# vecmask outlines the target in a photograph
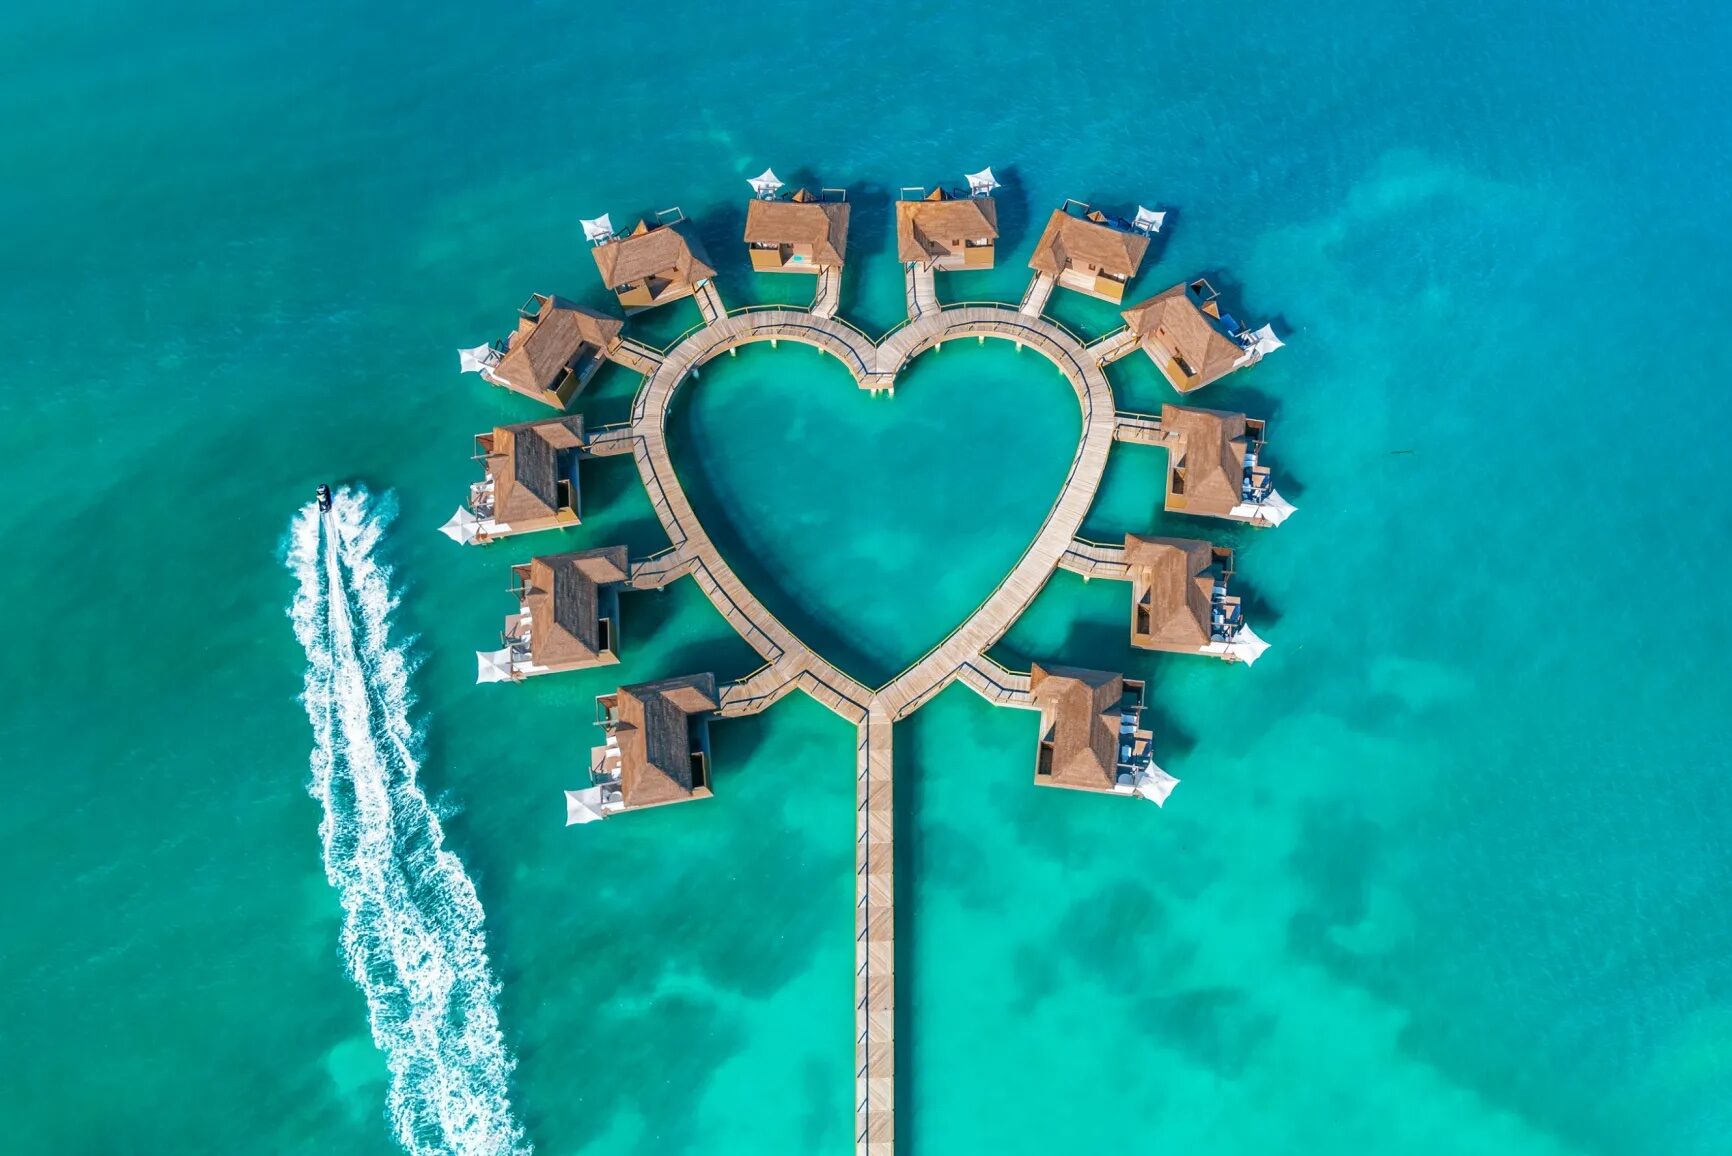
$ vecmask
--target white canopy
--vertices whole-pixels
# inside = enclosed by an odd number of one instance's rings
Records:
[[[1001,185],[996,179],[990,167],[976,173],[966,174],[966,179],[969,186],[971,195],[976,196],[988,195]]]
[[[460,364],[460,372],[479,372],[497,363],[502,356],[500,352],[487,343],[476,347],[459,350]]]
[[[1239,628],[1232,642],[1226,644],[1225,650],[1228,654],[1250,666],[1269,648],[1269,644],[1253,632],[1247,624]]]
[[[1158,233],[1164,225],[1165,211],[1156,211],[1139,205],[1135,218],[1132,223],[1134,229],[1147,233]]]
[[[748,181],[752,188],[755,196],[760,199],[773,199],[783,184],[771,169],[767,168],[761,175]]]
[[[604,242],[610,240],[615,232],[608,214],[604,214],[600,218],[580,220],[586,240],[593,242]]]
[[[606,817],[601,800],[601,788],[597,786],[581,790],[571,790],[565,791],[567,817],[566,826],[584,824],[600,820]]]
[[[1296,512],[1296,508],[1279,494],[1277,490],[1271,488],[1263,502],[1258,505],[1256,517],[1271,526],[1280,526],[1292,513]]]
[[[478,538],[478,529],[482,520],[465,507],[459,507],[454,514],[440,529],[446,536],[461,544],[471,544]]]
[[[477,684],[512,681],[511,652],[509,648],[488,652],[477,652],[478,669]]]
[[[1180,781],[1151,762],[1147,769],[1136,774],[1133,788],[1136,794],[1161,806]]]
[[[1267,354],[1282,347],[1284,343],[1275,335],[1271,324],[1265,324],[1260,328],[1240,337],[1255,360]]]
[[[1267,528],[1280,526],[1297,508],[1279,495],[1278,491],[1271,489],[1263,501],[1256,503],[1241,503],[1233,507],[1228,513],[1233,517],[1245,519]]]

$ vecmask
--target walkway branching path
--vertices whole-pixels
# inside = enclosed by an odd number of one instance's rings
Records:
[[[720,716],[759,712],[797,688],[858,727],[856,870],[856,1156],[891,1156],[894,1143],[894,1041],[893,726],[958,678],[998,705],[1031,707],[1027,675],[1011,673],[986,656],[1030,604],[1058,565],[1088,566],[1078,532],[1097,492],[1114,439],[1160,441],[1158,418],[1117,412],[1101,354],[1119,354],[1121,346],[1090,346],[1041,313],[1050,285],[1033,285],[1019,307],[995,303],[939,304],[930,270],[911,270],[907,277],[910,318],[876,342],[835,316],[834,292],[820,292],[811,311],[774,306],[725,312],[712,284],[699,301],[705,322],[662,353],[630,340],[617,346],[613,359],[646,375],[627,424],[590,430],[586,447],[591,454],[631,454],[672,548],[634,564],[630,584],[657,588],[689,572],[725,619],[765,660],[762,669],[721,689]],[[1081,438],[1057,497],[1033,542],[991,595],[945,639],[884,686],[870,689],[808,647],[750,592],[717,550],[683,491],[667,448],[667,420],[677,389],[714,357],[754,342],[797,341],[839,359],[864,389],[893,391],[895,377],[913,358],[944,343],[968,339],[1009,341],[1050,360],[1074,391],[1082,413]]]

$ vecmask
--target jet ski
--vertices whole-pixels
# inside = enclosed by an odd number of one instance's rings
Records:
[[[316,491],[318,508],[319,512],[329,512],[332,508],[332,498],[330,487],[326,484],[318,484]]]

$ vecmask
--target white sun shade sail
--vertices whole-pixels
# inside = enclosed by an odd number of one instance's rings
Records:
[[[1296,512],[1296,508],[1279,494],[1277,490],[1271,488],[1263,502],[1256,507],[1257,511],[1256,518],[1270,526],[1280,526],[1292,513]]]
[[[1248,666],[1252,665],[1270,646],[1246,625],[1239,628],[1232,641],[1226,645],[1227,653]]]
[[[1246,346],[1254,358],[1259,359],[1266,354],[1283,347],[1283,343],[1275,334],[1271,324],[1266,324],[1241,339],[1246,341]]]
[[[1148,233],[1158,233],[1163,227],[1166,213],[1139,206],[1135,217],[1132,223],[1134,229]]]
[[[581,223],[586,240],[593,242],[603,242],[611,239],[615,232],[608,214],[604,214],[600,217],[593,219],[582,219]]]
[[[477,684],[512,681],[513,679],[510,648],[506,648],[496,651],[476,652],[478,668]]]
[[[773,199],[784,183],[768,168],[757,177],[749,179],[748,182],[752,188],[755,196],[760,199]]]
[[[485,344],[476,347],[459,350],[460,364],[460,372],[479,372],[497,363],[501,357],[501,353],[490,345]]]
[[[965,178],[968,183],[971,195],[976,196],[988,195],[1000,185],[993,174],[992,169],[988,167],[976,173],[967,174]]]
[[[601,787],[593,787],[582,790],[569,790],[564,792],[566,803],[566,826],[584,824],[600,820],[607,817],[601,803]]]
[[[460,506],[454,514],[439,530],[458,544],[471,544],[478,538],[478,529],[482,520],[466,508]]]
[[[1137,773],[1134,782],[1134,790],[1136,794],[1161,806],[1180,781],[1151,762],[1146,770]]]

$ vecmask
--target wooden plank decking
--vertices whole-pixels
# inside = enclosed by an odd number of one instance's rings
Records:
[[[1115,415],[1114,439],[1132,443],[1166,447],[1170,445],[1170,440],[1162,427],[1158,415],[1122,411]]]
[[[1059,560],[1059,567],[1089,578],[1129,581],[1131,577],[1123,546],[1098,543],[1083,539],[1077,539],[1071,543]]]
[[[929,265],[911,264],[906,267],[905,280],[905,292],[908,316],[913,319],[937,312],[940,307],[936,293],[934,269]]]
[[[722,688],[719,716],[757,713],[797,687],[858,727],[856,940],[856,1156],[892,1156],[894,1149],[894,957],[893,726],[958,677],[995,704],[1032,708],[1027,675],[1014,674],[984,656],[1036,596],[1055,568],[1076,552],[1078,531],[1096,493],[1115,437],[1146,437],[1143,415],[1119,415],[1098,358],[1069,332],[1043,317],[1003,305],[938,306],[928,269],[922,282],[909,272],[910,319],[875,344],[854,328],[815,311],[769,307],[721,315],[719,297],[699,298],[708,323],[660,356],[629,349],[646,371],[627,429],[597,431],[592,452],[632,452],[654,510],[673,546],[637,565],[631,584],[660,585],[688,571],[722,616],[766,660],[759,672]],[[710,359],[754,341],[796,340],[838,358],[865,388],[886,389],[909,359],[948,340],[1009,340],[1050,360],[1076,393],[1082,412],[1082,435],[1066,478],[1034,541],[994,592],[950,636],[884,687],[872,690],[846,674],[800,640],[749,591],[716,549],[679,484],[667,447],[666,421],[677,388]]]
[[[814,316],[826,319],[834,318],[839,308],[842,270],[840,265],[827,265],[822,267],[817,275],[814,299],[811,311]]]
[[[1120,359],[1138,348],[1138,340],[1127,325],[1096,340],[1088,346],[1089,352],[1099,364],[1104,365]]]
[[[1038,317],[1043,313],[1056,283],[1052,275],[1042,272],[1037,272],[1030,282],[1019,307],[1019,312],[1026,316]]]
[[[894,1149],[895,1094],[894,1089],[895,961],[892,719],[875,705],[859,726],[857,757],[856,921],[855,1149],[857,1156],[892,1156]]]
[[[653,373],[662,360],[661,352],[630,338],[623,338],[607,354],[608,359],[645,375]]]

